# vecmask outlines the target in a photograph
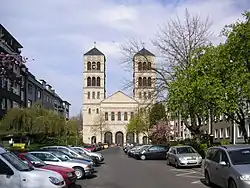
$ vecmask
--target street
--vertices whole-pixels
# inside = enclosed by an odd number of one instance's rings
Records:
[[[96,177],[90,179],[86,179],[78,181],[77,184],[81,185],[81,187],[94,188],[137,188],[135,187],[151,188],[155,187],[160,188],[164,187],[181,188],[200,188],[207,187],[200,181],[203,179],[202,170],[198,168],[192,169],[176,169],[170,166],[167,166],[165,161],[145,161],[135,160],[129,157],[119,148],[111,148],[102,152],[105,158],[105,164],[103,164],[99,167],[97,169]]]

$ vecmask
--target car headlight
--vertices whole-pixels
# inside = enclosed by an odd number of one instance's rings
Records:
[[[240,180],[245,181],[250,181],[250,175],[242,175],[241,177],[240,175]]]
[[[186,158],[182,157],[180,157],[179,160],[182,161],[186,161]]]
[[[49,177],[50,182],[55,185],[61,185],[64,183],[58,179],[59,178],[53,177]]]
[[[67,172],[67,177],[69,177],[69,178],[73,176],[73,175],[70,171],[68,174]]]

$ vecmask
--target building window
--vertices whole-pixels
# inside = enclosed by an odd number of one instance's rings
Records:
[[[97,70],[100,70],[101,66],[100,67],[100,62],[97,62]]]
[[[143,86],[147,86],[147,78],[145,77],[143,77]]]
[[[127,112],[124,112],[124,121],[127,121],[128,120],[128,116]]]
[[[121,112],[118,112],[118,121],[121,121]]]
[[[105,121],[108,121],[108,112],[105,112]]]
[[[37,92],[37,98],[40,99],[41,99],[41,91],[39,89]]]
[[[20,104],[14,101],[13,102],[13,108],[20,108]]]
[[[221,122],[223,119],[223,115],[220,115],[219,118]]]
[[[147,94],[148,93],[144,92],[144,99],[147,99]]]
[[[140,76],[138,79],[138,85],[139,87],[142,86],[142,78]]]
[[[151,96],[151,92],[148,92],[148,99],[151,99],[152,95]]]
[[[141,69],[146,70],[147,70],[147,63],[145,62],[143,62],[143,68]]]
[[[215,129],[214,132],[214,138],[218,138],[218,129]]]
[[[243,136],[242,129],[241,131],[240,126],[238,126],[237,129],[237,137],[242,137]]]
[[[28,84],[28,91],[31,95],[32,93],[32,85],[30,84]]]
[[[1,109],[6,109],[6,99],[4,97],[1,102]]]
[[[92,99],[95,99],[95,92],[92,92]]]
[[[111,121],[114,121],[115,119],[115,113],[113,112],[111,112]]]
[[[99,114],[99,109],[97,107],[96,112],[96,114]]]
[[[91,114],[91,108],[88,109],[88,114]]]
[[[220,131],[220,138],[223,138],[223,128],[221,128]]]
[[[142,93],[140,91],[139,93],[138,96],[139,94],[139,99],[143,98],[142,97]]]
[[[21,91],[21,100],[24,101],[24,91]]]
[[[151,62],[148,62],[148,68],[147,66],[148,70],[151,70],[152,66],[151,68]]]
[[[27,106],[29,109],[32,105],[32,101],[30,100],[28,100]]]
[[[134,118],[134,112],[131,112],[130,115],[130,119]]]
[[[91,62],[88,62],[87,65],[87,70],[91,70]]]
[[[228,127],[226,128],[225,129],[225,137],[228,138],[230,137],[230,128]]]
[[[150,88],[152,84],[151,81],[151,77],[148,77],[148,85]]]
[[[97,99],[100,99],[100,92],[97,92]]]
[[[97,86],[100,86],[100,77],[97,77]]]
[[[92,86],[96,86],[96,78],[94,77],[92,77]]]
[[[87,80],[87,86],[91,86],[91,77],[88,77]]]
[[[142,63],[140,62],[138,62],[138,71],[142,70]]]
[[[96,62],[92,62],[92,70],[96,70]]]
[[[87,98],[90,99],[90,92],[87,93]]]

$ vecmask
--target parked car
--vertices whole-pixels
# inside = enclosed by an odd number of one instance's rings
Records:
[[[26,164],[14,154],[2,148],[0,148],[0,187],[7,188],[18,188],[22,187],[29,188],[62,188],[66,186],[65,182],[63,178],[59,173],[42,169],[35,169],[31,167],[30,167]]]
[[[176,168],[187,166],[196,166],[200,167],[202,163],[202,158],[201,156],[193,147],[189,146],[172,146],[167,153],[167,154],[166,158],[168,166],[170,164],[175,165]]]
[[[138,145],[133,147],[132,147],[128,149],[127,154],[129,157],[132,157],[134,151],[138,149],[139,148],[141,147]]]
[[[99,162],[98,156],[95,156],[86,154],[86,152],[83,152],[72,147],[70,147],[70,149],[83,156],[88,159],[94,160],[93,161],[95,164]]]
[[[64,179],[66,183],[66,185],[70,186],[76,182],[77,177],[73,168],[69,168],[56,165],[51,165],[47,164],[38,158],[31,154],[26,152],[27,153],[18,153],[16,154],[20,159],[31,167],[35,168],[39,168],[49,170],[54,171],[60,174],[61,174]]]
[[[81,179],[87,176],[90,176],[94,170],[93,167],[93,165],[89,163],[84,161],[74,160],[62,159],[62,158],[60,159],[53,154],[49,152],[45,151],[32,151],[30,153],[43,161],[48,164],[57,165],[65,167],[73,168],[78,179]]]
[[[168,146],[162,145],[153,145],[151,146],[146,149],[142,151],[138,154],[138,159],[144,160],[149,159],[166,159],[166,155],[169,148]]]
[[[141,152],[149,148],[151,145],[143,145],[137,148],[137,149],[132,152],[131,156],[134,158],[139,159],[140,155]]]
[[[96,147],[93,145],[87,144],[83,146],[84,148],[92,152],[96,151]]]
[[[91,156],[92,157],[96,157],[98,159],[98,163],[105,161],[104,160],[104,158],[102,154],[101,153],[93,152],[90,151],[85,149],[86,148],[78,147],[72,147],[75,149],[86,154],[87,155]]]
[[[250,188],[250,145],[229,145],[227,146],[222,146],[209,148],[204,162],[204,171],[205,183],[210,186],[212,183],[224,188]]]

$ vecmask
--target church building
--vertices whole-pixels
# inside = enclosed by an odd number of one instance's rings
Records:
[[[97,143],[99,142],[111,144],[113,143],[122,145],[125,143],[133,143],[137,140],[141,143],[148,143],[148,138],[146,134],[140,134],[137,139],[135,133],[127,132],[126,127],[132,117],[137,113],[139,109],[150,105],[151,104],[156,103],[154,97],[156,73],[151,69],[156,67],[155,60],[155,55],[148,51],[147,49],[143,48],[133,56],[133,97],[129,96],[122,91],[118,91],[109,96],[106,96],[106,57],[101,51],[94,47],[84,55],[83,89],[83,104],[82,108],[83,120],[83,143]]]

